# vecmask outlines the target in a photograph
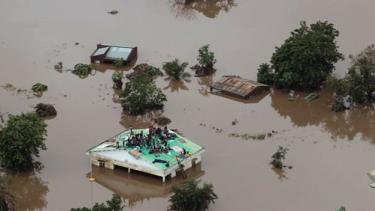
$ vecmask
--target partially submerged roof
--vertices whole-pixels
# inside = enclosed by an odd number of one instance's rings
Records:
[[[238,76],[223,76],[220,80],[212,84],[211,87],[212,90],[218,92],[222,92],[228,94],[230,94],[244,98],[246,98],[252,95],[255,95],[259,93],[264,91],[269,90],[269,86],[264,84],[259,83],[252,80],[242,78]]]
[[[91,55],[91,62],[94,63],[98,61],[101,63],[113,63],[118,60],[124,60],[125,62],[129,62],[137,56],[137,47],[126,47],[120,46],[106,45],[98,44],[96,49]]]
[[[93,147],[86,152],[89,154],[94,154],[104,158],[116,161],[130,163],[151,171],[163,171],[178,165],[178,160],[182,162],[188,156],[194,155],[202,152],[204,148],[194,143],[188,139],[178,134],[171,130],[168,132],[176,136],[167,140],[168,145],[171,149],[175,148],[180,149],[184,149],[187,153],[187,155],[183,155],[176,150],[170,150],[166,153],[151,153],[149,148],[136,146],[132,147],[126,145],[127,141],[131,137],[131,133],[138,134],[143,133],[146,137],[148,134],[148,129],[129,129],[131,130],[126,130],[112,138],[103,142],[98,145]],[[155,162],[155,160],[162,160],[167,162]]]

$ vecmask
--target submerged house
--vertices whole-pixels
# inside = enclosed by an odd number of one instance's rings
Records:
[[[114,169],[118,167],[126,168],[129,173],[133,170],[161,177],[164,183],[167,177],[172,178],[176,176],[177,172],[186,170],[197,164],[201,161],[201,156],[205,149],[184,137],[171,130],[165,129],[130,129],[124,131],[117,135],[93,147],[87,151],[93,165],[104,167],[110,169]]]
[[[123,60],[125,64],[128,64],[137,59],[137,47],[126,47],[118,46],[106,45],[98,44],[96,50],[90,55],[91,63],[114,63],[119,60]]]
[[[247,99],[253,96],[260,94],[264,92],[269,91],[270,87],[267,85],[260,83],[247,79],[242,78],[238,76],[235,76],[229,75],[227,76],[223,76],[220,80],[213,83],[210,87],[211,92],[214,93],[219,94],[223,94],[238,97],[243,99]]]

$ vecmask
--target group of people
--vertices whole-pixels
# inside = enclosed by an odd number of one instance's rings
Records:
[[[142,147],[146,147],[150,149],[149,153],[153,153],[168,152],[168,140],[176,137],[176,134],[172,133],[170,133],[167,127],[164,127],[164,129],[160,128],[155,128],[151,126],[148,130],[149,130],[147,135],[145,135],[142,130],[139,134],[135,134],[132,130],[126,144],[129,147],[135,147],[137,146]]]

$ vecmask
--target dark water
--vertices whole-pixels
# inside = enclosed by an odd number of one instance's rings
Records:
[[[221,7],[210,1],[180,7],[167,0],[50,1],[2,0],[0,4],[0,85],[10,83],[21,89],[29,89],[36,82],[46,83],[50,89],[40,98],[33,97],[29,93],[0,89],[0,112],[14,114],[33,110],[32,106],[39,102],[53,103],[58,111],[57,117],[48,121],[47,151],[41,154],[40,160],[46,167],[38,174],[10,175],[10,188],[16,197],[19,210],[67,210],[72,207],[91,206],[94,202],[109,199],[113,191],[120,193],[131,202],[129,210],[166,210],[170,188],[174,183],[163,185],[142,175],[137,176],[97,169],[92,170],[98,177],[97,182],[91,183],[86,178],[91,169],[85,150],[129,126],[147,126],[153,118],[162,113],[156,112],[136,117],[121,116],[121,108],[112,89],[111,68],[102,68],[94,75],[82,80],[68,72],[57,73],[53,65],[61,61],[67,70],[79,62],[89,62],[89,56],[98,43],[137,45],[139,50],[138,62],[147,62],[157,66],[176,57],[193,65],[200,46],[209,43],[216,54],[218,72],[211,78],[191,78],[190,82],[174,82],[158,78],[157,83],[169,97],[163,114],[173,120],[170,127],[179,129],[183,134],[206,148],[202,165],[189,175],[214,184],[219,199],[211,210],[286,210],[334,210],[343,205],[350,210],[373,211],[374,190],[368,187],[367,171],[374,169],[375,114],[373,110],[361,109],[341,114],[332,113],[329,109],[330,94],[323,92],[318,100],[308,103],[301,98],[293,102],[287,101],[287,95],[276,91],[244,103],[208,93],[208,85],[224,74],[235,74],[255,80],[257,65],[268,61],[276,45],[280,45],[292,29],[297,28],[300,20],[308,21],[328,20],[334,23],[341,33],[338,43],[342,52],[346,55],[357,53],[369,44],[374,43],[375,31],[367,22],[375,18],[373,11],[375,2],[367,0],[353,1],[324,0],[310,1],[305,0],[261,1],[237,0]],[[269,165],[270,157],[279,145],[290,147],[286,162],[294,168],[283,173],[273,171]],[[245,140],[229,137],[229,133],[254,134],[269,132],[274,130],[278,133],[262,141]],[[337,63],[337,74],[344,75],[348,66],[348,61]],[[114,9],[120,11],[116,16],[106,13]],[[238,125],[231,124],[237,118]]]

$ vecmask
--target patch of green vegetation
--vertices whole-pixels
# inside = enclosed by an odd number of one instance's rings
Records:
[[[136,65],[133,69],[135,70],[131,73],[126,75],[126,77],[130,80],[131,80],[139,76],[143,76],[148,77],[153,79],[158,76],[163,76],[163,72],[158,68],[148,64],[144,63]]]
[[[165,95],[161,90],[162,89],[157,88],[155,83],[148,77],[143,76],[139,76],[125,84],[125,88],[121,94],[121,99],[124,110],[128,111],[132,114],[140,114],[144,113],[148,109],[158,109],[163,107],[164,103],[167,99]]]
[[[210,69],[214,67],[214,65],[217,61],[215,58],[214,52],[209,51],[209,45],[205,45],[200,48],[199,47],[198,54],[199,52],[197,60],[199,64],[200,65],[204,68]]]
[[[42,93],[48,90],[48,86],[44,84],[38,82],[38,83],[35,84],[31,87],[33,88],[31,88],[34,93]]]
[[[46,125],[43,120],[34,113],[23,113],[19,115],[9,115],[9,118],[4,127],[0,132],[0,161],[3,167],[12,170],[19,171],[23,171],[31,169],[34,167],[38,168],[42,165],[38,162],[34,161],[34,157],[39,157],[39,150],[46,150],[46,146],[44,142],[47,134]]]
[[[334,104],[337,104],[332,106],[333,110],[343,111],[342,106],[344,99],[344,97],[349,96],[354,103],[362,105],[363,104],[370,104],[375,102],[375,44],[369,46],[364,50],[356,56],[351,56],[352,64],[347,74],[344,78],[340,79],[332,77],[327,81],[327,86],[332,89],[335,93],[335,100]]]
[[[308,26],[304,21],[300,23],[300,28],[294,30],[288,39],[279,47],[277,47],[271,59],[272,71],[265,65],[258,69],[258,74],[261,80],[268,82],[272,82],[270,72],[274,73],[273,84],[278,88],[286,89],[311,90],[319,89],[322,84],[332,72],[334,69],[334,64],[338,61],[343,59],[343,55],[338,52],[338,47],[336,43],[336,39],[339,35],[339,31],[335,29],[332,23],[319,21]]]
[[[108,200],[104,203],[95,203],[95,205],[91,208],[84,207],[80,208],[71,208],[70,211],[122,211],[125,206],[120,196],[114,193],[111,200]]]
[[[274,74],[272,69],[269,64],[265,63],[264,63],[259,66],[257,76],[257,80],[260,84],[261,83],[269,85],[272,85],[274,81]]]
[[[168,210],[179,211],[203,211],[208,210],[210,204],[216,202],[214,201],[219,197],[214,193],[212,184],[203,183],[202,187],[199,185],[199,181],[190,181],[183,184],[179,187],[173,187],[173,194],[169,200],[171,204]]]
[[[80,77],[80,78],[84,78],[89,77],[87,76],[91,73],[92,69],[91,65],[79,63],[74,66],[74,70],[72,71],[73,73],[74,74]]]
[[[188,65],[187,61],[180,64],[180,63],[178,59],[174,59],[173,61],[167,62],[163,64],[163,68],[168,76],[175,80],[180,80],[187,77],[190,77],[190,74],[186,72],[185,73],[185,69]]]
[[[113,11],[109,11],[108,14],[115,15],[119,13],[119,11],[115,10],[111,10]]]

